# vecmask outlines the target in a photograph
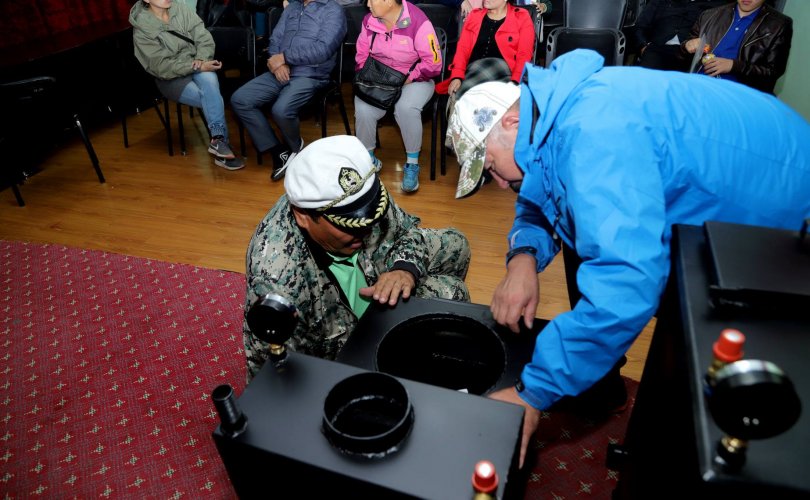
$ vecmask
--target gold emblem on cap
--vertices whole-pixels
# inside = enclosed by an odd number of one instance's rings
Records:
[[[363,177],[354,169],[343,167],[340,171],[338,177],[338,182],[344,193],[328,204],[316,210],[322,212],[332,208],[342,201],[360,191],[368,179],[377,173],[372,167],[367,174]]]

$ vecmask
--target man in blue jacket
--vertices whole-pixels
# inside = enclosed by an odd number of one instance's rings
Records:
[[[543,411],[567,396],[581,395],[614,367],[656,311],[669,275],[671,227],[676,223],[701,225],[707,219],[798,230],[810,210],[810,124],[774,97],[735,83],[687,74],[626,67],[603,67],[603,58],[593,51],[577,50],[556,59],[548,70],[527,64],[520,87],[495,81],[471,88],[457,103],[448,132],[462,165],[457,197],[467,196],[478,188],[485,169],[502,188],[511,187],[519,193],[514,224],[510,233],[506,275],[496,289],[490,306],[495,320],[517,332],[521,321],[530,328],[538,302],[538,273],[546,267],[562,247],[570,247],[582,261],[575,275],[581,296],[571,311],[554,318],[537,337],[532,361],[526,365],[516,386],[491,395],[526,407],[521,458]]]
[[[341,46],[347,30],[344,9],[334,0],[291,0],[283,12],[271,35],[268,49],[270,56],[267,63],[269,71],[251,80],[236,91],[231,98],[232,108],[250,135],[254,145],[260,153],[271,153],[273,161],[272,180],[282,179],[289,161],[304,147],[300,133],[299,110],[308,102],[317,90],[328,84],[330,74],[336,63],[336,55]],[[271,105],[272,119],[281,131],[282,139],[278,139],[262,110],[265,105]]]

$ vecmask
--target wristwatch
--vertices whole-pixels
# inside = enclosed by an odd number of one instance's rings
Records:
[[[537,250],[535,248],[528,246],[522,246],[514,248],[507,253],[506,258],[507,264],[514,256],[521,254],[529,254],[536,257]]]

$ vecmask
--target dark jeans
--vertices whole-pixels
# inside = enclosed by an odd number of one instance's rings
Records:
[[[294,77],[284,84],[280,82],[269,71],[251,80],[236,91],[231,98],[232,109],[249,133],[258,152],[266,152],[280,143],[261,108],[270,104],[273,120],[280,130],[284,144],[294,152],[298,152],[301,143],[299,113],[300,109],[310,100],[317,90],[328,84],[328,80],[317,79],[305,77]]]

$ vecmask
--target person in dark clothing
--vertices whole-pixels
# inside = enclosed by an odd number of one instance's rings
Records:
[[[688,71],[689,59],[680,49],[681,43],[691,38],[690,31],[695,22],[703,11],[725,4],[729,0],[651,0],[643,9],[636,23],[634,36],[638,54],[637,64],[643,67],[654,69],[682,71]]]
[[[704,11],[692,28],[691,39],[682,44],[684,50],[691,54],[708,46],[709,52],[697,72],[711,76],[738,82],[761,91],[772,94],[777,80],[785,72],[790,51],[792,35],[792,19],[766,4],[764,0],[739,0],[735,3]]]

